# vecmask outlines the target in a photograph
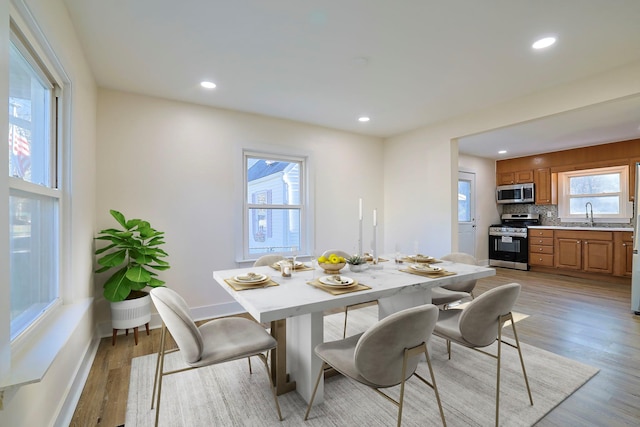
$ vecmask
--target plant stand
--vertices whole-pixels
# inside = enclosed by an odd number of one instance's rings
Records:
[[[150,322],[151,302],[150,296],[148,292],[138,291],[133,291],[126,300],[118,302],[111,302],[112,326],[113,330],[112,335],[112,345],[115,345],[118,330],[125,330],[125,335],[128,335],[129,329],[133,329],[135,345],[138,345],[138,328],[143,325],[145,326],[147,335],[150,335],[149,322]]]

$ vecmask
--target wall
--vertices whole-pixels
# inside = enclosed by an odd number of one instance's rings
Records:
[[[94,213],[95,205],[95,141],[96,87],[62,0],[11,0],[12,15],[17,9],[26,21],[38,23],[28,30],[49,45],[57,57],[58,65],[66,74],[71,83],[72,108],[67,117],[68,137],[71,142],[69,157],[70,162],[64,165],[68,180],[62,184],[68,188],[70,205],[63,235],[66,256],[62,267],[64,304],[70,306],[86,302],[93,295],[92,252],[93,236],[95,225]],[[95,330],[91,310],[85,311],[70,327],[72,334],[67,337],[62,350],[57,356],[42,381],[4,392],[4,407],[0,412],[0,425],[13,427],[67,425],[75,406],[75,402],[83,385],[82,370],[86,369]],[[2,2],[0,9],[1,53],[0,95],[6,95],[8,84],[7,62],[8,58],[7,41],[9,35],[7,2]],[[0,313],[0,348],[5,348],[9,321],[8,312],[3,309]],[[3,104],[0,116],[0,132],[6,131],[8,114]],[[8,293],[8,280],[0,280],[0,300],[6,301],[5,297]],[[6,180],[0,180],[4,207],[6,205]],[[7,218],[4,212],[0,217],[6,225]]]
[[[466,115],[430,125],[386,140],[384,149],[385,199],[385,238],[387,253],[395,243],[410,247],[412,241],[419,239],[422,251],[438,256],[457,249],[457,228],[456,195],[458,161],[457,138],[548,116],[619,98],[640,94],[640,60],[621,68],[507,102]]]
[[[460,154],[458,157],[458,165],[459,170],[475,173],[476,179],[476,251],[475,256],[479,263],[488,264],[488,229],[490,225],[500,222],[500,213],[497,205],[495,201],[495,160]]]
[[[164,281],[184,296],[190,306],[203,316],[221,314],[239,308],[225,291],[213,282],[213,270],[235,268],[241,225],[242,184],[241,180],[242,148],[308,155],[311,169],[310,179],[315,196],[312,202],[315,221],[315,247],[319,253],[330,248],[341,248],[350,252],[356,248],[358,236],[358,198],[363,197],[365,208],[365,244],[372,240],[372,208],[377,207],[379,216],[384,217],[382,193],[384,175],[379,171],[382,163],[382,140],[283,120],[108,90],[100,88],[98,98],[98,161],[97,204],[98,224],[101,229],[112,225],[109,209],[121,210],[126,216],[147,219],[159,230],[165,231],[171,269],[161,274]],[[99,321],[108,322],[107,304],[102,300]]]

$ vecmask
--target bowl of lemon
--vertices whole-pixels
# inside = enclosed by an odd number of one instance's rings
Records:
[[[345,267],[346,261],[344,257],[339,256],[335,254],[331,254],[328,256],[322,256],[318,258],[318,262],[319,266],[323,269],[326,274],[337,274],[341,269]]]

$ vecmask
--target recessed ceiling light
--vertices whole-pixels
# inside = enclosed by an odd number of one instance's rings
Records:
[[[508,152],[505,150],[502,150],[498,151],[498,154],[505,154]]]
[[[542,49],[548,47],[552,45],[556,42],[556,38],[554,37],[546,37],[541,39],[540,39],[533,43],[532,48],[537,49]]]
[[[366,122],[370,121],[370,118],[366,116],[363,116],[358,118],[358,120],[361,122]]]
[[[212,89],[216,87],[216,84],[212,82],[208,81],[203,81],[199,84],[204,88],[208,89]]]

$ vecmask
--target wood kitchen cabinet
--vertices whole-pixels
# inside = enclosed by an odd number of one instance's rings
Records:
[[[529,242],[529,266],[554,267],[554,230],[550,229],[529,228],[528,232]]]
[[[632,276],[633,243],[633,232],[614,232],[614,275],[619,276],[628,277]]]
[[[613,232],[600,231],[556,230],[554,234],[554,258],[556,268],[573,270],[594,273],[609,274],[613,274]]]
[[[558,176],[555,174],[552,175],[550,168],[539,168],[534,170],[534,179],[535,203],[536,205],[551,204],[557,204],[556,190],[557,182],[554,182],[553,177]]]
[[[506,172],[498,173],[497,178],[497,185],[505,185],[525,183],[530,183],[534,182],[534,174],[532,168],[527,170],[518,171],[512,172]]]

